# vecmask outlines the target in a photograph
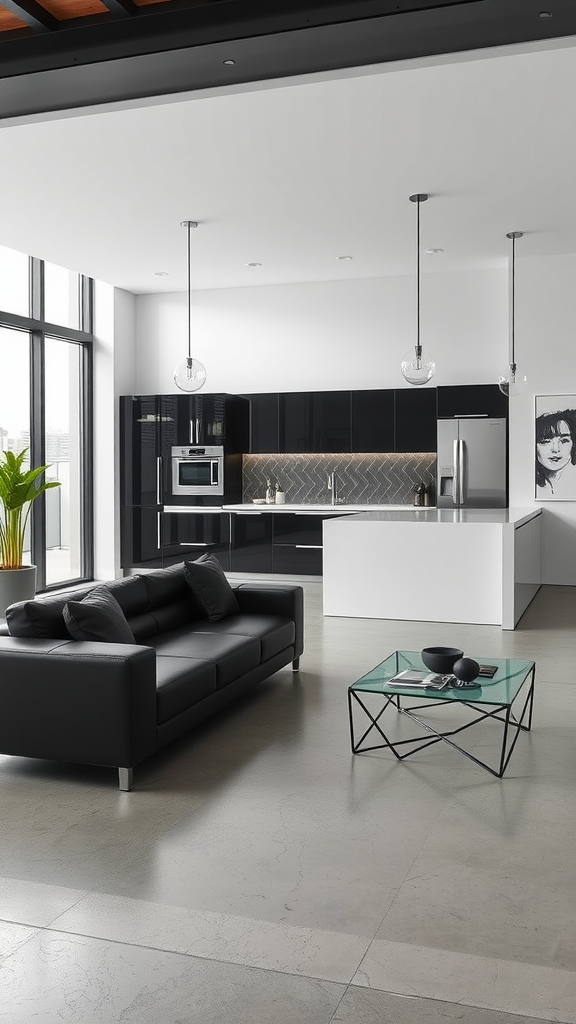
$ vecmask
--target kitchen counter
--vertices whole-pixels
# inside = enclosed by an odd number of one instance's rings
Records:
[[[409,505],[393,505],[341,504],[333,505],[329,503],[321,504],[288,503],[278,504],[257,504],[253,502],[246,503],[205,506],[183,505],[165,505],[162,511],[176,513],[228,512],[257,513],[267,512],[282,513],[302,513],[347,515],[359,513],[392,511],[397,512],[403,511],[409,515],[415,512],[432,511],[432,508],[426,509]]]
[[[326,520],[323,527],[324,615],[495,624],[512,630],[541,585],[541,539],[542,509],[438,509],[412,508],[380,510]]]

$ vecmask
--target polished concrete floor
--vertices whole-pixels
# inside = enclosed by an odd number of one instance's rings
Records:
[[[219,719],[135,769],[135,790],[120,794],[114,771],[0,756],[0,1021],[12,1024],[209,1024],[229,1021],[238,1024],[514,1024],[576,1020],[576,588],[543,588],[513,634],[494,627],[322,618],[320,583],[306,583],[306,644],[299,677],[285,669]],[[444,643],[459,645],[472,656],[520,656],[538,663],[533,731],[520,737],[504,780],[498,780],[443,743],[398,764],[388,752],[350,755],[346,695],[347,685],[395,649]],[[497,755],[500,727],[491,721],[468,734],[482,759]]]

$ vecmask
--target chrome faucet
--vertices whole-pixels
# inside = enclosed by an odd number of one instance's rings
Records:
[[[344,499],[338,496],[338,486],[340,481],[336,472],[332,471],[327,476],[327,486],[329,491],[331,491],[331,501],[332,505],[340,504],[344,504]]]

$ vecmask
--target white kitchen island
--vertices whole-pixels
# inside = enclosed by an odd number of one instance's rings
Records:
[[[542,509],[412,509],[373,511],[325,521],[323,531],[323,606],[325,615],[501,625],[503,629],[513,629],[541,585],[541,535]]]

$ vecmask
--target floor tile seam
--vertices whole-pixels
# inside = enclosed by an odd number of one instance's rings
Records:
[[[48,926],[34,926],[36,934],[30,936],[20,944],[18,948],[37,938],[39,933],[49,933],[61,937],[93,939],[99,942],[108,943],[130,949],[143,949],[149,951],[201,961],[245,968],[251,970],[284,975],[295,978],[329,983],[347,988],[351,985],[351,981],[365,957],[371,942],[367,939],[367,948],[360,958],[357,966],[350,970],[350,979],[346,981],[336,981],[332,978],[285,969],[281,967],[272,967],[259,964],[251,964],[235,960],[227,960],[221,957],[214,957],[192,952],[165,948],[145,943],[129,942],[125,940],[112,938],[81,931],[68,931],[64,929],[55,929]],[[16,950],[12,950],[8,957]]]
[[[9,961],[11,957],[18,953],[29,943],[36,939],[40,933],[44,930],[42,926],[25,925],[22,927],[33,929],[33,934],[29,935],[15,946],[6,954],[0,954],[0,969]],[[9,921],[1,923],[14,924],[18,924],[18,922]]]

